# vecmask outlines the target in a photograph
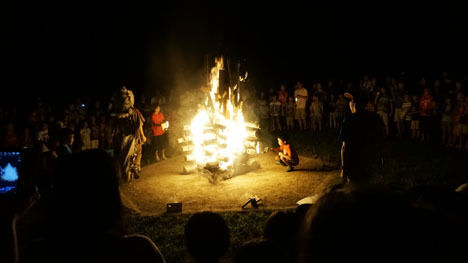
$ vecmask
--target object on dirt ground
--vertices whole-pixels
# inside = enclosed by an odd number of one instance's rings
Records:
[[[296,202],[297,205],[310,204],[314,204],[319,198],[320,197],[316,194],[317,195],[308,196]]]
[[[169,203],[166,205],[167,211],[167,213],[178,213],[182,212],[182,203],[180,202],[178,203]]]
[[[256,196],[253,196],[255,197],[251,197],[244,205],[242,205],[243,210],[249,203],[251,204],[253,208],[257,208],[261,205],[263,204],[261,199]]]

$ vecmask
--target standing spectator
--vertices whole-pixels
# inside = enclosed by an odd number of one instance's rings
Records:
[[[342,123],[345,117],[346,112],[348,105],[348,103],[344,97],[343,94],[339,94],[336,103],[335,118],[338,125],[337,129],[338,128],[341,128]]]
[[[155,157],[156,161],[160,161],[162,159],[166,161],[166,154],[167,140],[167,136],[166,132],[165,134],[166,126],[162,124],[164,123],[165,119],[164,115],[161,111],[160,105],[156,105],[155,109],[152,115],[152,121],[153,139],[152,143],[154,147],[155,153]],[[161,153],[161,158],[160,157],[159,153]]]
[[[282,84],[279,91],[277,93],[277,98],[280,103],[281,103],[280,114],[280,123],[283,124],[285,123],[285,109],[288,97],[288,93],[286,90],[286,86],[283,84]]]
[[[24,147],[28,148],[33,147],[33,139],[32,137],[30,128],[26,127],[23,130],[23,132],[21,142],[21,146]]]
[[[40,121],[39,117],[36,111],[31,111],[27,119],[27,125],[33,132],[34,134],[37,131]],[[16,120],[15,120],[13,121],[18,121]]]
[[[312,97],[312,101],[309,108],[310,112],[311,128],[314,132],[321,132],[322,128],[323,107],[323,103],[320,101],[318,96],[315,95]]]
[[[285,129],[292,131],[290,130],[294,130],[294,126],[295,108],[294,99],[291,97],[288,98],[288,102],[286,105],[286,124],[287,128]]]
[[[18,146],[18,137],[15,130],[15,126],[13,123],[9,123],[6,125],[4,139],[3,145],[7,148],[13,148]]]
[[[315,91],[313,95],[317,96],[320,102],[326,102],[328,99],[328,95],[326,91],[325,90],[324,91],[320,82],[319,81],[316,85]]]
[[[405,94],[404,84],[400,82],[392,91],[392,94],[395,111],[394,112],[394,121],[396,125],[397,131],[397,135],[401,138],[403,134],[402,132],[404,123],[404,119],[402,110],[403,98]]]
[[[112,156],[114,156],[113,141],[114,134],[113,127],[112,119],[111,118],[107,118],[104,132],[104,150],[110,154]]]
[[[377,108],[377,114],[381,117],[385,127],[385,133],[387,137],[389,134],[389,122],[390,104],[390,100],[388,96],[385,88],[381,88],[379,93],[378,91],[375,99],[375,103]]]
[[[465,143],[468,144],[468,97],[466,97],[464,103],[460,108],[457,115],[456,122],[457,120],[458,139],[458,143],[457,147],[460,148],[464,147]]]
[[[58,160],[63,160],[69,157],[72,153],[72,148],[74,141],[74,133],[71,129],[67,128],[62,128],[59,132],[58,136],[59,138],[59,145],[57,149],[57,154]]]
[[[98,127],[99,137],[98,136],[99,144],[99,148],[101,149],[105,149],[105,134],[106,124],[106,120],[105,116],[101,116],[99,119]]]
[[[76,109],[74,104],[69,104],[68,108],[65,111],[65,115],[66,119],[65,120],[67,127],[73,130],[74,130],[76,124],[79,118],[78,113]]]
[[[433,98],[428,88],[424,89],[423,94],[419,102],[420,117],[420,121],[421,139],[422,142],[431,140],[430,139],[431,131],[433,120],[435,108],[435,103]]]
[[[327,91],[331,94],[336,94],[336,89],[334,83],[334,81],[330,79],[329,81],[328,79],[327,86]]]
[[[364,108],[367,103],[368,97],[364,94],[356,93],[354,96],[349,93],[344,93],[350,100],[349,106],[352,114],[346,117],[340,131],[340,140],[342,145],[341,152],[341,175],[345,183],[349,183],[362,185],[370,183],[370,179],[379,168],[382,162],[381,154],[383,150],[384,129],[382,121],[376,113],[366,111]]]
[[[104,113],[103,109],[101,107],[101,102],[98,100],[96,101],[95,102],[92,110],[92,114],[97,117],[95,118],[100,118]]]
[[[283,105],[285,105],[287,103],[288,93],[286,90],[286,87],[283,83],[280,87],[280,89],[277,93],[277,97],[279,102]]]
[[[99,127],[96,120],[96,116],[92,115],[89,119],[89,127],[91,132],[90,135],[90,149],[98,149],[99,147]]]
[[[40,149],[41,153],[45,154],[45,153],[49,152],[49,133],[48,124],[44,122],[43,124],[42,122],[41,129],[37,132],[36,139],[36,140]]]
[[[411,138],[414,140],[419,140],[420,136],[419,117],[419,109],[418,104],[419,106],[419,100],[417,96],[413,96],[411,108],[407,115],[410,121]]]
[[[330,94],[330,99],[328,103],[328,110],[329,116],[328,120],[329,128],[334,129],[338,128],[337,127],[336,119],[335,114],[336,106],[336,102],[334,94]]]
[[[452,126],[453,122],[452,118],[453,114],[453,109],[450,97],[446,96],[444,100],[443,111],[441,121],[441,130],[442,132],[441,145],[450,145],[452,142],[453,137],[452,136],[452,130],[453,132]]]
[[[410,111],[412,106],[409,95],[407,94],[406,93],[403,97],[403,103],[402,101],[401,111],[403,123],[402,128],[402,134],[403,136],[407,135],[410,129],[411,119],[410,115],[409,117],[409,113]]]
[[[281,108],[281,103],[278,101],[277,100],[276,96],[272,96],[272,100],[269,105],[271,122],[270,125],[270,130],[274,131],[278,130],[281,131],[281,125],[279,117]]]
[[[422,92],[423,90],[427,88],[427,82],[425,78],[423,76],[420,81],[419,86],[418,92]]]
[[[92,149],[91,146],[91,129],[90,129],[87,121],[84,121],[82,127],[79,132],[80,133],[81,143],[81,149],[82,151],[90,149]]]
[[[257,103],[258,107],[260,123],[260,128],[266,130],[268,129],[269,125],[269,108],[265,99],[265,93],[262,91],[260,94],[260,98]]]
[[[301,82],[297,82],[296,87],[294,95],[296,102],[296,116],[295,116],[299,124],[300,131],[306,129],[306,110],[305,110],[308,97],[308,93]]]

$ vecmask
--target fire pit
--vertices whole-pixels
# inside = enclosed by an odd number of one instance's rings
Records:
[[[183,169],[183,173],[189,173],[193,171],[197,171],[206,176],[211,182],[215,183],[220,179],[228,179],[235,175],[244,173],[249,170],[258,168],[258,164],[251,158],[259,154],[259,143],[256,134],[259,125],[245,121],[242,109],[243,103],[240,98],[240,87],[243,80],[240,76],[236,84],[232,86],[222,81],[223,77],[225,73],[224,69],[223,58],[217,58],[215,61],[215,66],[211,69],[208,84],[209,89],[203,102],[200,103],[199,108],[195,116],[189,125],[184,125],[184,136],[177,141],[182,145],[182,149],[185,154],[185,163]],[[219,92],[221,87],[224,92]]]

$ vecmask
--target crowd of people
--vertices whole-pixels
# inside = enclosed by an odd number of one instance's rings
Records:
[[[374,262],[378,260],[400,261],[404,259],[419,260],[439,260],[450,261],[461,258],[468,243],[464,237],[468,234],[468,215],[466,209],[468,184],[453,190],[423,187],[404,191],[397,189],[385,189],[370,185],[350,185],[332,190],[315,203],[300,205],[293,211],[274,211],[265,223],[262,237],[246,242],[232,252],[235,262],[302,262],[356,260],[363,262]],[[1,199],[0,231],[1,251],[4,262],[43,262],[94,262],[101,261],[124,262],[165,262],[164,253],[148,236],[129,234],[125,224],[125,214],[119,189],[118,170],[110,156],[102,150],[86,150],[72,155],[61,163],[56,172],[56,184],[50,195],[39,198],[36,190],[24,188],[15,200]],[[231,230],[222,215],[211,212],[194,213],[184,227],[185,247],[196,262],[220,262],[231,248]],[[37,202],[48,208],[42,219],[45,234],[33,240],[20,239],[29,242],[27,248],[18,249],[16,224]],[[30,177],[35,169],[28,169],[23,177]]]
[[[296,82],[293,89],[282,85],[276,90],[272,88],[266,92],[261,91],[256,101],[251,101],[253,107],[257,107],[258,111],[257,117],[263,129],[271,131],[311,130],[316,133],[326,130],[339,130],[344,119],[349,113],[348,102],[343,95],[346,91],[365,93],[368,101],[367,110],[377,113],[381,118],[385,126],[386,137],[394,137],[405,138],[420,142],[436,142],[448,147],[453,147],[468,150],[468,98],[465,87],[466,80],[462,79],[454,80],[450,74],[445,72],[439,77],[429,80],[423,77],[416,81],[406,78],[404,74],[393,77],[378,78],[365,75],[358,81],[328,80],[309,83],[309,88],[300,82]]]
[[[365,75],[358,81],[330,80],[307,83],[308,87],[298,81],[293,88],[282,85],[277,89],[254,90],[249,97],[245,98],[244,111],[248,118],[258,121],[262,130],[277,131],[310,130],[315,133],[340,129],[343,120],[349,113],[348,100],[342,95],[346,91],[366,92],[368,99],[367,110],[375,112],[382,118],[387,136],[405,138],[420,142],[436,142],[448,147],[454,147],[468,150],[468,98],[465,87],[465,80],[452,78],[450,74],[444,72],[441,77],[430,80],[422,78],[417,81],[410,81],[404,76],[388,77],[381,79]],[[9,107],[0,107],[0,147],[38,147],[44,153],[57,153],[56,149],[61,143],[61,129],[66,128],[73,132],[74,142],[70,147],[73,152],[91,149],[103,149],[112,154],[113,148],[112,101],[82,99],[78,98],[58,108],[55,101],[47,101],[38,97],[30,106],[20,107],[13,105]],[[147,138],[146,145],[157,144],[157,153],[151,156],[157,160],[166,158],[167,138],[156,137],[164,133],[161,129],[153,126],[153,115],[158,104],[161,111],[168,111],[175,102],[168,102],[166,97],[157,92],[148,99],[142,94],[135,103],[146,121],[143,129]],[[163,121],[164,115],[156,113],[159,117],[158,121]],[[176,118],[175,113],[170,118]]]
[[[124,212],[119,188],[121,173],[139,161],[132,159],[126,167],[124,158],[117,167],[115,160],[132,152],[139,152],[137,148],[118,153],[126,145],[154,144],[153,157],[156,161],[166,159],[167,138],[163,111],[168,104],[164,96],[155,96],[149,102],[143,97],[135,103],[130,91],[123,87],[119,92],[124,102],[116,112],[117,100],[89,102],[78,99],[59,110],[41,99],[37,99],[32,109],[22,116],[15,107],[0,110],[3,133],[2,147],[26,147],[35,150],[40,162],[30,163],[26,157],[22,180],[33,175],[36,179],[21,184],[14,200],[1,199],[2,213],[1,219],[2,245],[7,262],[20,258],[26,262],[41,259],[52,261],[68,261],[72,255],[80,261],[164,262],[164,253],[147,236],[127,234],[124,222]],[[309,262],[315,259],[355,259],[370,261],[384,255],[396,260],[403,258],[446,258],[462,252],[467,242],[459,242],[457,237],[468,233],[468,217],[465,210],[467,185],[462,186],[456,191],[422,188],[405,191],[378,188],[360,182],[335,189],[312,205],[298,206],[295,212],[274,212],[266,222],[262,238],[247,242],[234,252],[235,262]],[[424,142],[439,140],[443,145],[467,148],[468,103],[462,81],[452,81],[447,74],[442,80],[428,84],[423,78],[418,87],[406,88],[409,84],[402,79],[390,78],[383,85],[374,78],[365,76],[359,83],[345,82],[335,86],[334,81],[328,81],[325,89],[319,81],[309,90],[299,81],[292,94],[284,84],[277,92],[269,90],[271,102],[267,102],[265,92],[259,91],[259,98],[247,98],[245,107],[260,106],[258,111],[245,111],[250,118],[258,120],[262,129],[273,131],[310,130],[316,133],[329,129],[340,129],[352,108],[344,90],[365,96],[363,108],[381,118],[386,137],[396,136]],[[197,262],[218,262],[230,249],[230,230],[221,215],[209,212],[195,213],[185,225],[185,240],[187,250]],[[17,242],[16,223],[36,202],[42,202],[47,208],[45,218],[47,234],[29,245],[25,254],[20,253]],[[277,160],[293,167],[289,159],[282,159]],[[132,132],[128,132],[129,122],[135,123]],[[129,103],[131,110],[122,110],[125,103]],[[137,134],[130,139],[123,139],[131,133]],[[280,146],[288,140],[281,137]]]
[[[117,107],[120,102],[114,96],[105,101],[77,98],[65,105],[56,104],[56,101],[48,101],[39,97],[27,106],[23,105],[19,107],[15,105],[0,108],[0,148],[5,149],[33,149],[41,152],[44,174],[51,174],[55,167],[56,163],[70,154],[95,149],[102,149],[112,156],[117,155],[122,142],[116,142],[124,126],[129,124],[122,119],[121,106]],[[166,105],[166,97],[158,93],[148,100],[143,96],[134,104],[132,97],[132,103],[142,124],[140,137],[138,141],[139,146],[144,143],[147,148],[154,153],[152,157],[158,161],[166,158],[167,139],[165,135],[166,130],[161,128],[161,123],[164,119],[161,109]],[[136,166],[140,167],[141,157],[141,146],[136,158]]]

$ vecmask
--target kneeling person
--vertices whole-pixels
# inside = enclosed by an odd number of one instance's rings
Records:
[[[294,170],[295,165],[296,167],[299,163],[299,158],[297,153],[293,147],[288,141],[288,139],[285,135],[280,135],[277,139],[280,147],[278,148],[273,148],[272,150],[276,152],[278,152],[278,156],[276,156],[275,161],[276,159],[277,163],[282,165],[287,166],[287,167],[286,171],[289,172],[293,170]]]

